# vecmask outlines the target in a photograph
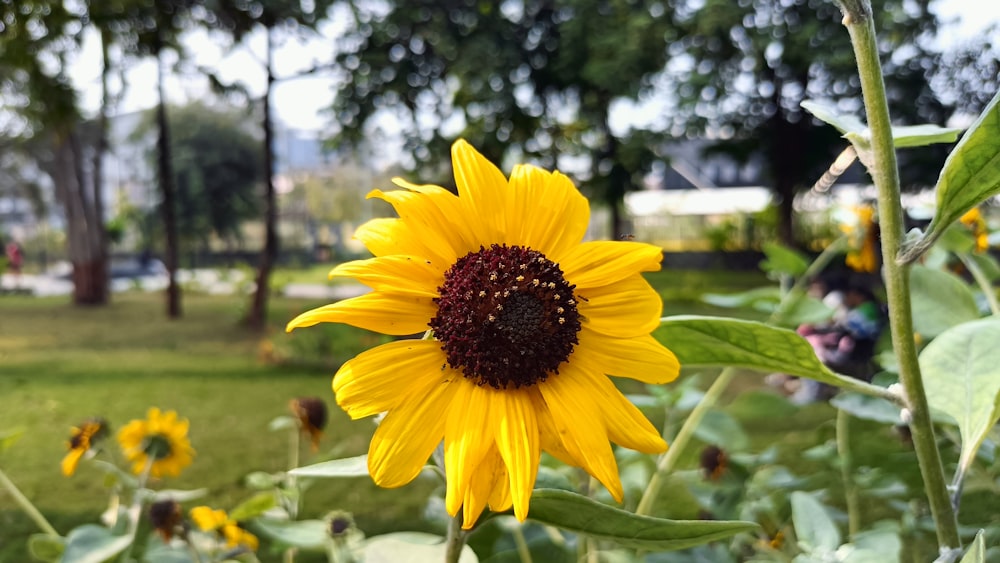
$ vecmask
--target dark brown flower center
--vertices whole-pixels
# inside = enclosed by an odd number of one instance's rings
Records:
[[[438,312],[429,324],[446,355],[449,365],[480,385],[489,385],[497,389],[526,386],[545,380],[549,373],[558,373],[558,367],[567,360],[577,343],[581,322],[573,291],[575,287],[566,281],[559,266],[539,252],[525,247],[494,244],[463,256],[447,271],[437,299]]]

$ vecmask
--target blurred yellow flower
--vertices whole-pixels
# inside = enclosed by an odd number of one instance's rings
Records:
[[[849,237],[849,248],[845,261],[846,265],[857,272],[870,273],[877,272],[879,264],[878,253],[878,229],[875,219],[875,209],[869,205],[855,207],[854,213],[856,218],[856,224],[852,226],[841,227]]]
[[[206,506],[194,507],[190,512],[191,517],[197,527],[203,531],[219,531],[225,539],[228,547],[233,548],[241,546],[254,551],[258,550],[259,544],[258,538],[238,525],[238,523],[230,519],[225,511],[220,509],[214,510]]]
[[[396,488],[414,479],[443,439],[446,478],[446,509],[453,515],[463,508],[464,528],[471,528],[487,505],[496,511],[512,508],[517,519],[525,520],[542,450],[589,472],[621,502],[623,493],[610,441],[649,454],[667,449],[659,433],[607,376],[621,376],[656,384],[672,381],[680,371],[676,357],[649,334],[660,324],[661,298],[639,273],[659,270],[663,252],[656,246],[630,241],[582,242],[591,218],[588,203],[566,176],[529,165],[517,165],[509,178],[462,139],[453,145],[452,157],[458,196],[440,187],[393,180],[402,190],[368,194],[393,205],[400,218],[379,218],[362,225],[355,235],[376,257],[338,265],[329,275],[355,278],[375,291],[309,311],[289,322],[288,330],[328,322],[344,323],[391,335],[410,335],[431,329],[434,339],[396,341],[367,351],[344,364],[332,380],[338,403],[354,419],[387,412],[370,443],[368,465],[376,484]]]
[[[61,468],[63,475],[68,477],[73,475],[82,457],[92,448],[95,443],[107,433],[107,423],[103,419],[93,418],[85,421],[78,426],[71,429],[71,435],[67,445],[69,451],[62,461]]]
[[[118,440],[128,461],[133,464],[133,471],[137,474],[141,474],[150,462],[150,476],[159,477],[165,475],[178,476],[181,470],[192,462],[194,453],[187,436],[189,427],[188,419],[179,419],[175,411],[162,412],[154,407],[149,409],[146,419],[131,420],[118,434]]]
[[[985,220],[978,208],[972,208],[960,217],[960,223],[964,225],[970,229],[975,239],[975,252],[982,253],[989,249],[988,230]]]

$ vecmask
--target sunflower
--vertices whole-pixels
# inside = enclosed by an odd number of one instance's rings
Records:
[[[192,462],[194,452],[187,436],[189,425],[188,419],[179,419],[175,411],[162,412],[154,407],[149,409],[146,419],[133,420],[119,431],[118,440],[128,461],[133,464],[133,471],[140,475],[150,463],[150,475],[156,477],[167,475],[178,476],[181,470]]]
[[[589,223],[589,204],[566,176],[525,164],[515,167],[509,179],[464,140],[451,147],[458,196],[438,186],[413,184],[394,178],[401,190],[368,194],[392,204],[400,218],[377,218],[361,226],[355,235],[376,257],[342,264],[332,270],[330,277],[351,277],[371,287],[373,292],[305,312],[289,323],[288,330],[324,322],[340,322],[391,335],[409,335],[429,330],[433,338],[393,341],[362,353],[343,365],[332,381],[338,404],[354,419],[387,412],[371,440],[368,461],[370,475],[379,486],[397,487],[414,480],[435,448],[444,441],[447,511],[454,516],[463,507],[463,528],[471,528],[487,504],[497,512],[513,507],[516,518],[525,520],[542,450],[591,473],[620,502],[624,496],[610,442],[646,453],[660,453],[668,447],[655,428],[617,389],[608,374],[656,384],[674,380],[680,368],[676,357],[649,334],[658,326],[663,302],[639,272],[659,270],[663,252],[656,246],[630,241],[582,242]]]
[[[91,450],[95,443],[107,434],[108,428],[106,421],[100,418],[93,418],[85,421],[78,426],[72,428],[70,438],[66,444],[69,451],[62,461],[61,468],[63,475],[68,477],[73,475],[80,461],[87,452]]]
[[[255,552],[259,546],[259,540],[255,535],[240,527],[238,523],[232,520],[224,510],[218,509],[214,510],[207,506],[194,507],[190,512],[191,517],[197,527],[203,531],[217,531],[221,533],[228,547],[233,548],[241,546]]]

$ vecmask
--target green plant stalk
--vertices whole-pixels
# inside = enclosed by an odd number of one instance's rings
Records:
[[[853,478],[853,459],[850,447],[850,415],[844,410],[838,408],[836,423],[836,439],[838,455],[840,461],[848,519],[848,529],[849,537],[854,537],[860,530],[860,512],[858,491]]]
[[[60,535],[44,516],[16,486],[0,468],[0,483],[8,492],[21,509],[23,510],[42,531],[49,535],[59,537]]]
[[[729,367],[723,370],[709,388],[685,421],[678,432],[668,450],[658,461],[656,470],[652,476],[649,483],[644,491],[635,513],[639,515],[650,515],[655,500],[658,496],[666,477],[674,468],[681,454],[691,440],[697,427],[708,411],[714,407],[720,397],[737,373],[737,369]]]
[[[977,283],[986,298],[991,311],[992,315],[1000,315],[1000,304],[997,299],[996,292],[990,281],[986,277],[983,271],[971,256],[965,253],[958,253],[957,255]]]
[[[899,361],[900,377],[912,418],[910,425],[916,452],[930,506],[936,525],[938,543],[941,550],[961,547],[955,511],[950,501],[918,362],[913,332],[908,269],[897,262],[904,233],[897,164],[870,3],[866,0],[841,0],[840,2],[857,61],[865,108],[871,136],[872,165],[869,170],[877,189],[884,269],[883,274],[887,292],[892,342]]]
[[[445,563],[457,563],[459,561],[466,541],[467,535],[462,529],[463,511],[459,510],[455,517],[451,519],[448,526],[446,542],[446,552]]]
[[[532,563],[532,557],[522,529],[522,525],[517,525],[512,534],[514,538],[520,562],[523,563]]]

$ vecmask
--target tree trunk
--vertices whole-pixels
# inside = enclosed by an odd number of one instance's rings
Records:
[[[157,31],[154,51],[158,68],[158,91],[159,101],[157,108],[158,140],[158,173],[162,199],[161,211],[165,236],[165,265],[168,273],[167,302],[167,316],[172,319],[180,318],[182,313],[180,291],[176,278],[179,254],[174,181],[172,166],[169,127],[167,118],[164,82],[165,76],[162,58],[162,39]]]
[[[270,275],[277,252],[278,241],[277,236],[277,206],[274,182],[273,129],[270,100],[271,92],[275,79],[273,71],[273,57],[272,30],[269,25],[266,29],[267,37],[267,52],[266,59],[267,85],[264,97],[263,110],[265,185],[265,244],[260,256],[256,281],[256,286],[249,311],[245,320],[246,325],[253,330],[262,330],[266,327]]]

